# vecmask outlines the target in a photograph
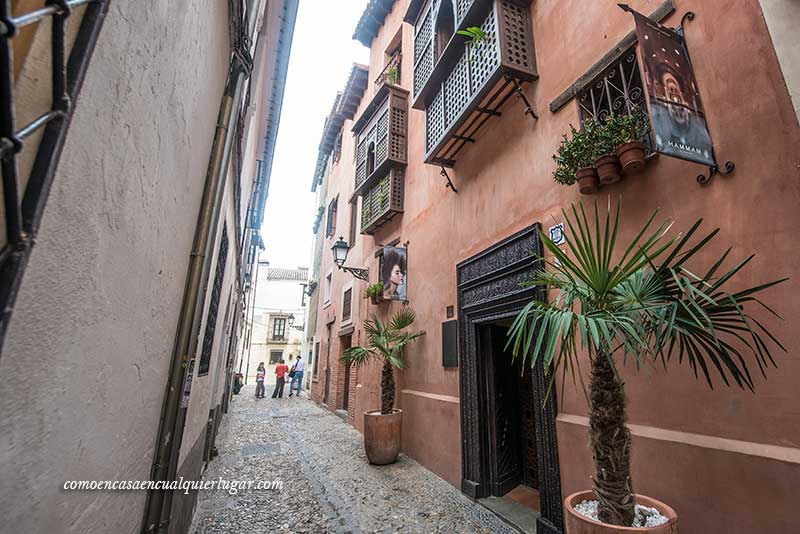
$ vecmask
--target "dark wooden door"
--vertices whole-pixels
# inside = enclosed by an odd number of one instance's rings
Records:
[[[342,404],[342,409],[347,411],[349,406],[350,383],[351,371],[351,366],[346,364],[344,371],[344,382]],[[349,335],[342,338],[342,351],[346,350],[351,347],[352,339],[350,335]]]
[[[331,335],[331,327],[330,323],[327,327],[327,336],[326,357],[325,380],[323,402],[323,404],[327,405],[329,396],[330,388],[330,352],[332,340]]]
[[[487,413],[489,417],[489,438],[491,485],[491,494],[498,496],[503,495],[521,483],[523,471],[523,460],[521,446],[521,411],[517,367],[513,366],[510,354],[504,353],[505,328],[492,325],[483,327],[483,342],[487,373]]]

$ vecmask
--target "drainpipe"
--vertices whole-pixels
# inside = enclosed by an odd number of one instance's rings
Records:
[[[247,75],[233,59],[230,72],[236,78],[232,86],[230,75],[225,96],[221,103],[200,207],[174,347],[168,382],[159,429],[155,458],[151,473],[151,481],[173,480],[177,478],[178,462],[187,408],[180,408],[186,372],[191,355],[195,353],[204,303],[200,296],[208,280],[213,245],[215,240],[227,174],[227,167],[235,124],[238,116],[244,82]],[[167,534],[171,517],[172,491],[150,489],[147,499],[142,532],[146,534]],[[256,7],[261,0],[250,0],[248,8],[249,23],[247,36],[253,36],[257,17]]]

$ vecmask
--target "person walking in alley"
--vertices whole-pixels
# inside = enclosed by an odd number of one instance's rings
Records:
[[[289,371],[289,367],[285,363],[284,359],[281,359],[279,365],[275,368],[276,380],[276,385],[272,395],[273,399],[277,397],[282,398],[285,382],[285,376]]]
[[[302,381],[304,370],[304,363],[301,355],[298,355],[296,363],[292,369],[294,371],[290,375],[292,379],[290,383],[290,392],[289,397],[293,397],[293,389],[296,381],[297,385],[297,395],[299,398],[302,385]]]
[[[264,384],[265,376],[265,367],[262,361],[257,368],[256,379],[256,398],[264,398],[264,394],[265,388]]]

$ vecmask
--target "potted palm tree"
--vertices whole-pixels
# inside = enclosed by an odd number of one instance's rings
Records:
[[[698,221],[683,235],[670,235],[671,221],[655,226],[656,211],[624,250],[616,249],[620,207],[613,213],[610,203],[602,225],[596,202],[592,225],[582,205],[572,206],[570,215],[562,210],[567,228],[567,253],[543,234],[541,239],[556,261],[546,262],[533,283],[554,291],[549,301],[533,300],[518,314],[509,330],[508,343],[515,357],[530,358],[531,366],[539,361],[554,376],[560,366],[563,374],[580,372],[580,356],[588,355],[590,366],[588,399],[590,411],[590,441],[594,459],[593,489],[568,496],[564,501],[566,533],[581,534],[637,532],[677,533],[677,514],[665,503],[634,493],[630,472],[631,437],[626,424],[626,399],[618,362],[632,360],[638,368],[647,362],[666,366],[669,359],[687,363],[712,386],[711,368],[716,370],[723,383],[751,390],[755,387],[743,353],[750,351],[763,375],[766,366],[775,365],[769,346],[785,348],[749,310],[758,304],[766,314],[777,315],[759,300],[759,294],[786,279],[737,290],[728,290],[728,285],[753,256],[728,269],[721,268],[730,251],[724,253],[707,271],[688,270],[719,230],[715,230],[690,245],[703,220]]]
[[[415,313],[409,306],[405,306],[394,314],[387,324],[374,315],[363,323],[367,344],[363,347],[353,347],[346,350],[340,359],[344,364],[359,367],[372,360],[376,360],[382,363],[381,395],[381,409],[364,413],[364,435],[366,454],[371,464],[384,465],[395,462],[400,449],[402,421],[402,410],[394,409],[395,391],[394,368],[402,369],[405,367],[404,348],[412,341],[424,335],[424,331],[410,332],[406,330],[417,320]]]

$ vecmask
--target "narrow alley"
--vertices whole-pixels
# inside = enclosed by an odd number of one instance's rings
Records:
[[[255,399],[253,384],[244,387],[231,404],[231,411],[223,421],[217,441],[219,455],[203,476],[203,480],[283,480],[282,490],[245,491],[233,496],[224,490],[200,491],[191,534],[239,533],[327,533],[358,534],[376,533],[432,534],[486,533],[513,534],[519,532],[504,523],[490,511],[462,494],[458,490],[405,455],[401,455],[396,463],[386,466],[371,466],[366,459],[361,434],[332,413],[313,403],[304,392],[301,398]]]

